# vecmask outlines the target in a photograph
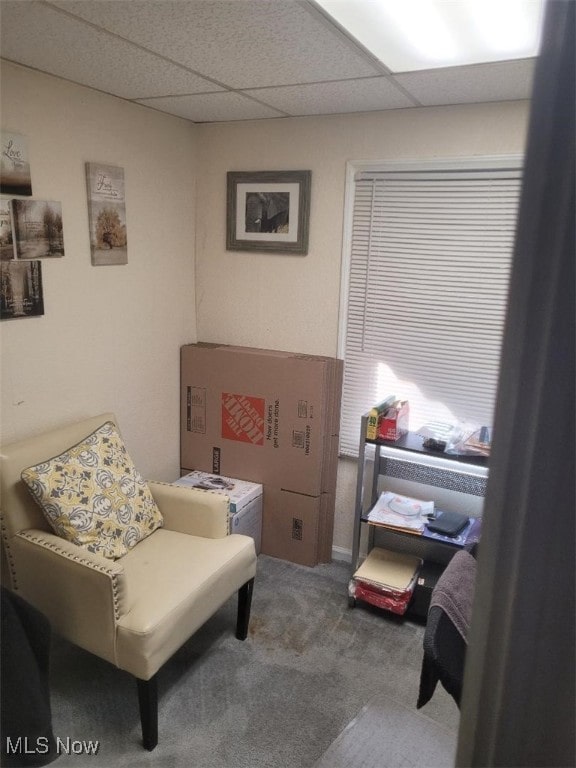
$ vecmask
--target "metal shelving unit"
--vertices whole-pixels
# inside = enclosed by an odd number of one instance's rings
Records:
[[[367,552],[375,545],[395,551],[418,556],[439,575],[444,567],[458,550],[457,546],[425,537],[370,524],[367,519],[368,512],[378,498],[380,478],[388,476],[402,477],[408,473],[410,479],[443,489],[459,491],[477,497],[484,497],[488,475],[488,462],[486,457],[445,455],[426,450],[422,445],[423,439],[417,432],[410,432],[398,441],[367,440],[365,436],[367,431],[368,413],[361,417],[361,437],[359,449],[352,549],[352,575],[356,572],[361,562],[360,548],[363,531],[367,525]],[[374,455],[370,477],[367,472],[367,449],[373,445]],[[350,605],[354,605],[354,600],[350,598]]]

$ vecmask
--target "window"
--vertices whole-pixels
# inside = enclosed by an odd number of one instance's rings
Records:
[[[410,401],[410,427],[415,430],[430,422],[491,425],[498,378],[499,358],[521,182],[521,161],[515,157],[443,163],[364,166],[349,164],[348,172],[339,354],[345,359],[340,452],[344,455],[357,456],[360,416],[389,393]]]

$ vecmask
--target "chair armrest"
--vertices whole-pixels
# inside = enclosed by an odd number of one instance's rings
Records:
[[[159,482],[148,482],[151,492],[164,518],[164,527],[174,531],[207,538],[221,538],[229,534],[229,498],[225,495],[211,491]]]
[[[52,624],[53,629],[72,642],[116,665],[116,622],[128,609],[128,598],[125,574],[121,564],[90,552],[52,533],[28,528],[10,539],[10,546],[16,567],[17,579],[14,585],[16,592],[42,612]]]

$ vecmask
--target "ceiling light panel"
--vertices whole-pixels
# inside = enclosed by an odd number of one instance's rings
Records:
[[[544,0],[315,0],[316,4],[326,12],[342,27],[393,72],[407,72],[437,68],[536,57],[539,48]]]

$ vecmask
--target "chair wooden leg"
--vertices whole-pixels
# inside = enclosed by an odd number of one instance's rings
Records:
[[[237,618],[236,637],[240,640],[245,640],[247,636],[250,616],[252,596],[254,583],[254,577],[241,587],[238,592],[238,607]]]
[[[138,690],[138,696],[141,722],[143,745],[146,750],[151,751],[157,746],[158,740],[158,696],[157,677],[154,676],[148,680],[144,680],[136,678]]]

